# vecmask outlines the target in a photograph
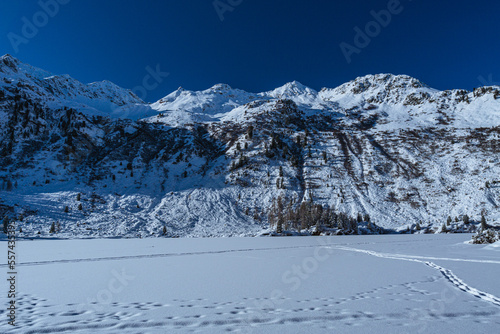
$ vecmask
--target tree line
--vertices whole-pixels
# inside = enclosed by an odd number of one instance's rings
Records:
[[[315,204],[312,199],[296,204],[293,199],[280,196],[274,200],[268,214],[268,221],[271,227],[275,228],[277,233],[281,233],[285,230],[297,230],[308,229],[315,226],[318,229],[325,228],[337,228],[353,234],[357,233],[358,222],[359,223],[364,221],[370,223],[370,218],[368,214],[363,215],[359,214],[355,218],[343,212],[339,212],[327,205]]]

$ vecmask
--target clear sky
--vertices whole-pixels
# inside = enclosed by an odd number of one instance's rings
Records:
[[[0,54],[10,53],[22,61],[58,74],[68,74],[85,83],[107,79],[129,89],[140,86],[148,74],[147,67],[169,73],[169,77],[161,77],[158,84],[148,90],[146,101],[155,101],[181,86],[193,90],[205,89],[217,83],[223,83],[252,92],[264,91],[278,87],[289,81],[297,80],[315,89],[334,87],[362,75],[380,73],[408,74],[438,89],[464,88],[469,89],[487,84],[500,84],[500,2],[491,0],[461,1],[404,0],[342,1],[320,0],[315,1],[277,0],[86,0],[50,0],[32,1],[0,0]],[[377,24],[373,14],[383,11]],[[366,34],[368,28],[369,43],[359,33]]]

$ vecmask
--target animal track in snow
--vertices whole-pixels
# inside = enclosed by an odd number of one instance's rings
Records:
[[[372,251],[340,246],[333,248],[362,253],[382,258],[400,260],[422,263],[436,270],[440,271],[443,276],[451,283],[460,290],[491,304],[498,306],[500,306],[500,298],[488,293],[479,290],[470,286],[458,277],[450,270],[440,266],[432,262],[425,262],[420,259],[426,259],[426,257],[413,256],[396,254],[382,253]],[[439,260],[461,261],[468,262],[491,263],[496,263],[500,264],[500,261],[477,260],[440,258],[432,258]]]

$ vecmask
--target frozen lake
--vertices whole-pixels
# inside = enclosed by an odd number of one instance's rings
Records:
[[[500,245],[465,245],[472,235],[383,235],[376,236],[195,239],[111,239],[18,241],[17,326],[14,330],[7,323],[6,311],[8,284],[5,278],[1,280],[2,319],[0,329],[2,333],[212,333],[446,333],[497,333],[500,326]],[[0,265],[7,278],[6,256],[8,243],[0,242],[5,254]]]

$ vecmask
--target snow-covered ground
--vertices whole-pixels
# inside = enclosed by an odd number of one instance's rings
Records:
[[[498,244],[486,246],[466,244],[471,235],[397,235],[330,237],[171,239],[107,239],[18,241],[17,328],[8,327],[5,313],[7,280],[1,279],[1,313],[0,332],[5,333],[192,333],[221,333],[225,332],[254,333],[497,333],[500,323],[500,248]],[[6,256],[2,256],[1,271],[6,275]],[[7,243],[1,242],[1,248],[7,254]]]

